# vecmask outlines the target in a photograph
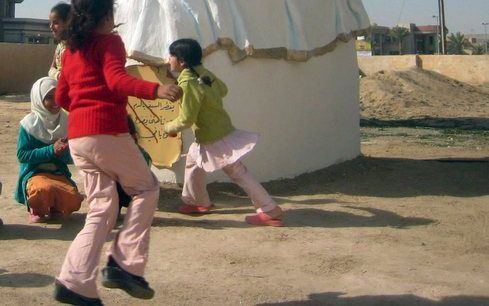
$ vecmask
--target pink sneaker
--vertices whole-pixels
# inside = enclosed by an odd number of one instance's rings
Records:
[[[37,215],[30,213],[29,216],[29,223],[42,223],[47,221],[46,217],[44,216]]]
[[[182,204],[182,205],[178,207],[177,211],[182,214],[205,214],[210,213],[211,209],[215,208],[214,207],[214,205],[209,206],[209,207],[197,205],[193,206],[195,205]]]
[[[284,225],[282,220],[280,219],[274,219],[264,213],[258,213],[254,215],[246,216],[245,219],[246,223],[254,225],[265,226],[283,227]]]
[[[39,223],[46,222],[47,218],[43,215],[36,214],[32,208],[30,208],[29,211],[29,223]]]

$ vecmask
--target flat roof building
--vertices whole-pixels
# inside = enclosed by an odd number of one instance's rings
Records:
[[[411,54],[435,54],[439,53],[440,37],[440,27],[437,25],[428,25],[418,26],[412,23],[405,25],[399,24],[398,27],[405,28],[409,31],[400,44],[398,38],[390,36],[392,28],[373,24],[365,33],[371,43],[371,47],[372,55],[388,55]]]
[[[46,44],[55,44],[49,26],[49,21],[42,19],[20,18],[15,18],[15,4],[22,3],[24,0],[0,0],[0,42],[15,43]]]

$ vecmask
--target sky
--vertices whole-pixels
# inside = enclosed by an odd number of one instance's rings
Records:
[[[436,24],[435,19],[432,15],[438,15],[438,11],[437,0],[363,0],[364,5],[370,17],[371,21],[384,26],[393,26],[399,23],[416,23],[420,25]],[[450,32],[461,32],[467,34],[484,34],[484,29],[483,22],[489,22],[489,0],[445,0],[447,25]],[[41,18],[46,19],[52,6],[61,0],[24,0],[22,4],[17,4],[16,9],[16,17],[33,18]]]

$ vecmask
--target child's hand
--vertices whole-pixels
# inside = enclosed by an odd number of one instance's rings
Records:
[[[62,156],[64,152],[68,149],[68,144],[66,140],[67,139],[59,139],[53,144],[54,148],[54,154],[59,157],[60,156]]]
[[[182,96],[183,92],[181,88],[179,86],[175,85],[160,85],[157,90],[157,97],[160,98],[169,100],[173,102],[177,101]]]
[[[168,137],[173,138],[178,136],[178,134],[174,132],[167,132],[168,128],[167,124],[165,124],[163,128],[164,132],[167,136]]]

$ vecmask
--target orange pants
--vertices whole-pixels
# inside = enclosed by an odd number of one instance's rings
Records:
[[[56,210],[66,216],[80,209],[81,203],[83,199],[82,195],[78,192],[77,188],[71,184],[69,180],[65,176],[45,173],[40,173],[32,176],[27,183],[27,197],[29,206],[34,214],[42,216],[43,215],[48,215],[52,209]]]

